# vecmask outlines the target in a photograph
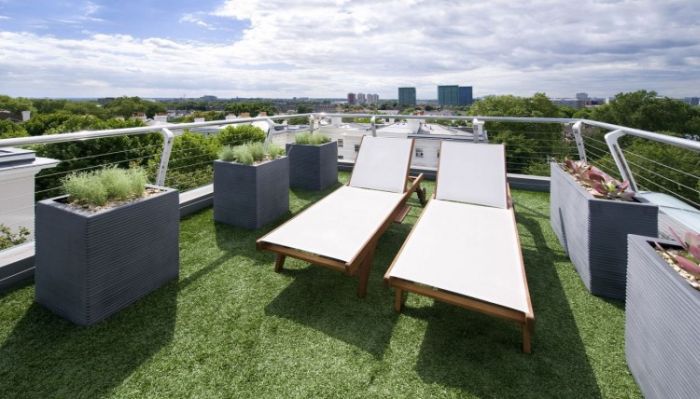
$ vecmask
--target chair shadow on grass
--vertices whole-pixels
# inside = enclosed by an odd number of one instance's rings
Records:
[[[431,307],[405,310],[406,315],[427,320],[428,326],[420,351],[416,370],[425,382],[457,387],[481,397],[563,397],[600,398],[601,394],[587,356],[564,291],[555,269],[555,263],[561,252],[549,248],[540,224],[546,222],[519,213],[518,224],[530,234],[536,250],[528,249],[523,250],[532,302],[536,318],[532,354],[521,353],[521,330],[516,324],[437,302]]]
[[[283,274],[292,278],[291,283],[264,309],[267,315],[281,317],[312,328],[371,354],[377,359],[381,359],[389,344],[398,315],[392,308],[392,296],[387,294],[387,288],[383,283],[383,276],[412,226],[404,225],[393,225],[380,240],[376,251],[368,286],[367,296],[361,299],[356,296],[358,277],[348,277],[341,273],[294,259],[288,258]]]
[[[54,397],[69,398],[95,398],[107,395],[118,386],[153,355],[171,342],[175,325],[178,281],[172,281],[118,313],[103,321],[88,327],[75,325],[58,317],[35,302],[31,305],[0,348],[0,395],[4,398],[23,397],[50,398]]]

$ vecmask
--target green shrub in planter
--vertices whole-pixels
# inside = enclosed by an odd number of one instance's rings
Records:
[[[220,160],[214,161],[214,219],[219,222],[250,229],[256,229],[279,218],[287,212],[289,207],[289,162],[282,148],[271,144],[266,146],[262,143],[254,142],[232,147],[226,146],[219,152]]]
[[[146,172],[142,169],[124,169],[110,168],[98,171],[78,173],[64,179],[63,186],[68,195],[40,201],[36,208],[36,246],[35,265],[36,301],[52,311],[78,324],[87,325],[95,323],[122,309],[179,275],[179,196],[175,190],[147,185]]]
[[[316,191],[325,189],[337,183],[338,168],[337,159],[337,142],[331,141],[329,137],[319,134],[302,133],[295,135],[295,144],[287,144],[287,153],[290,160],[290,187]]]

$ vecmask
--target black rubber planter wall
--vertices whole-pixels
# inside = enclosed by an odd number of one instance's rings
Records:
[[[596,295],[617,299],[625,299],[627,256],[627,234],[635,234],[655,237],[658,233],[658,209],[655,205],[595,198],[575,181],[572,176],[555,163],[551,163],[550,204],[550,219],[552,227],[588,290]]]
[[[625,352],[628,365],[643,393],[646,398],[697,398],[700,391],[700,380],[698,370],[700,363],[700,353],[697,349],[698,331],[700,324],[700,292],[692,287],[658,255],[652,246],[651,238],[630,235],[625,328]]]
[[[214,161],[214,217],[215,221],[249,229],[257,229],[281,217],[289,211],[289,160],[287,156],[275,160],[255,165],[245,165],[236,163],[219,161]]]
[[[322,145],[312,145],[286,144],[286,151],[290,164],[290,187],[311,190],[322,190],[336,184],[338,180],[338,155],[337,142],[333,141]]]
[[[36,301],[55,313],[77,324],[89,326],[115,313],[179,275],[179,207],[178,192],[169,188],[165,191],[132,203],[94,213],[82,211],[66,205],[63,201],[66,197],[60,197],[39,202],[36,207],[36,242],[35,269]]]

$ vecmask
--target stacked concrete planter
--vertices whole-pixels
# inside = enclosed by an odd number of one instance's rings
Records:
[[[550,219],[553,230],[567,253],[588,290],[595,295],[621,300],[625,298],[627,255],[627,234],[633,234],[657,237],[658,225],[658,208],[654,205],[636,202],[600,199],[594,197],[557,163],[551,163],[550,209]]]
[[[289,159],[287,156],[255,165],[248,165],[218,160],[214,162],[214,221],[248,229],[257,229],[278,219],[288,212],[289,206]]]
[[[625,331],[625,352],[628,365],[643,393],[646,398],[697,398],[700,391],[700,380],[698,370],[700,363],[700,353],[697,349],[698,331],[700,324],[700,292],[692,287],[654,251],[652,238],[629,235],[629,247]],[[667,242],[662,242],[665,247],[675,246]]]
[[[36,301],[57,314],[77,324],[88,325],[101,321],[171,280],[177,278],[179,273],[179,200],[177,190],[157,187],[163,191],[145,198],[113,208],[91,212],[67,205],[65,196],[39,202],[36,207],[36,244],[35,267]]]
[[[325,189],[337,183],[338,179],[338,150],[336,140],[328,143],[320,145],[286,144],[286,151],[290,164],[290,187],[316,191]]]

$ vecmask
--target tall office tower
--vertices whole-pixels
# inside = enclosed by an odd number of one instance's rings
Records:
[[[356,96],[357,103],[361,104],[365,104],[367,101],[366,97],[364,93],[357,93],[357,98]]]
[[[438,88],[438,102],[440,106],[455,106],[459,105],[459,86],[455,85],[439,85]]]
[[[347,96],[347,100],[348,104],[352,105],[356,104],[356,98],[355,93],[348,93]]]
[[[416,87],[400,87],[398,90],[398,102],[399,106],[410,106],[414,107],[416,104]]]
[[[467,106],[472,104],[473,102],[473,91],[472,86],[461,86],[460,85],[459,90],[458,102],[460,106]]]

